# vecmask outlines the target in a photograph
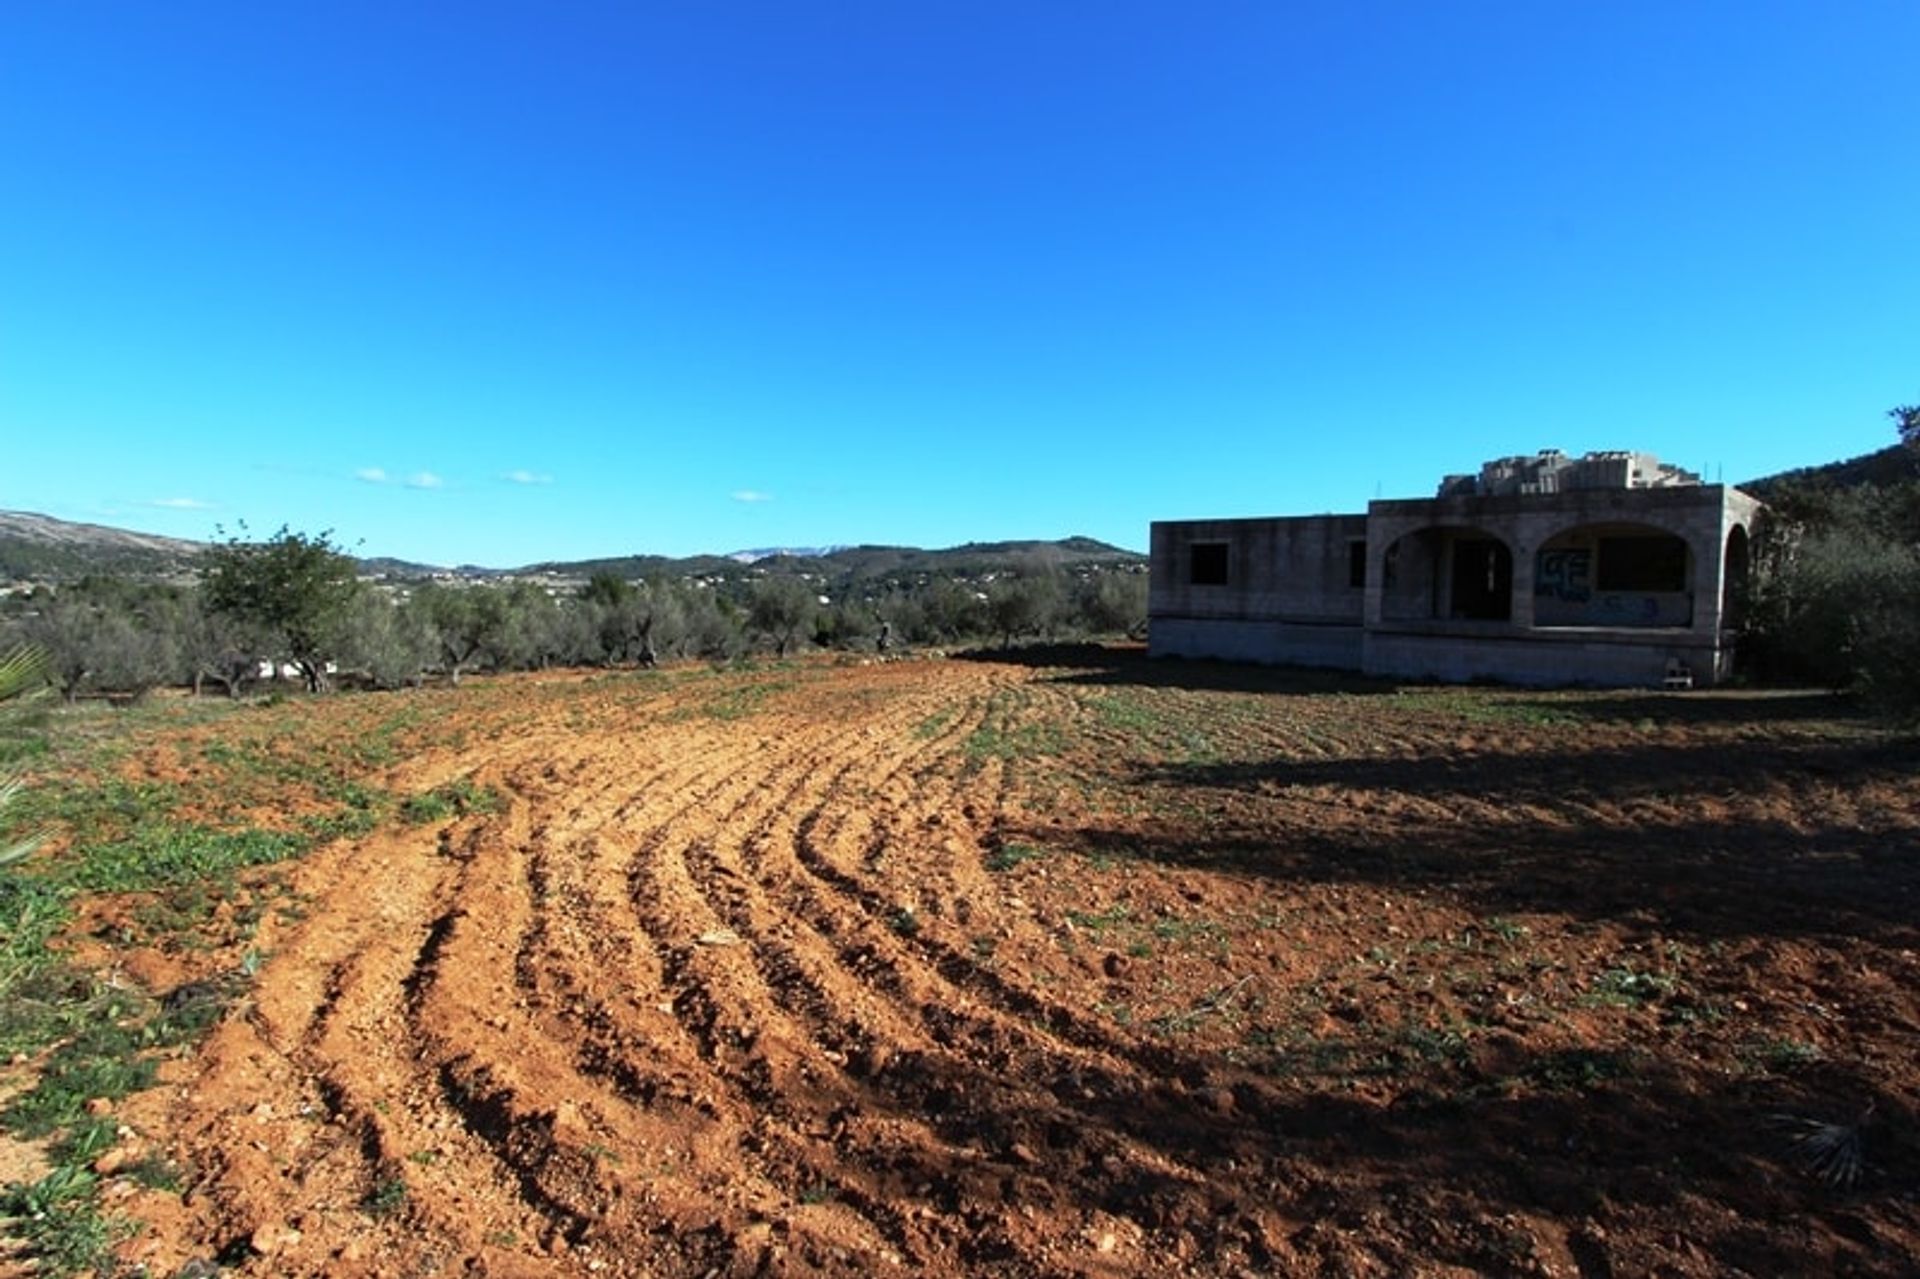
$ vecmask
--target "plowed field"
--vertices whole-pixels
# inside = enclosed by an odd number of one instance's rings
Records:
[[[397,796],[458,783],[498,803],[335,839],[279,871],[286,893],[245,944],[264,959],[210,1036],[119,1109],[133,1141],[178,1163],[179,1186],[109,1195],[144,1227],[122,1253],[162,1276],[198,1260],[255,1275],[1739,1275],[1915,1273],[1920,1249],[1920,800],[1914,744],[1851,719],[1831,699],[1729,694],[1615,696],[1414,689],[1172,664],[1092,649],[1014,663],[950,660],[498,679],[449,690],[303,701],[154,738],[123,765],[130,776],[179,781],[244,732],[350,744],[381,706],[408,705],[412,724],[360,780]],[[125,901],[101,903],[82,927],[81,953],[162,995],[238,963],[238,948],[163,951],[125,944]]]

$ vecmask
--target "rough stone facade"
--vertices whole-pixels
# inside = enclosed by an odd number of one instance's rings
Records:
[[[1729,639],[1746,579],[1750,530],[1760,504],[1734,488],[1676,482],[1654,461],[1645,469],[1653,486],[1636,485],[1624,467],[1612,487],[1465,494],[1456,483],[1434,499],[1374,501],[1365,515],[1155,522],[1151,534],[1150,651],[1157,656],[1209,657],[1349,669],[1387,676],[1463,681],[1485,679],[1536,685],[1656,686],[1679,671],[1701,686],[1724,678],[1732,657]],[[1622,454],[1637,473],[1644,454]]]

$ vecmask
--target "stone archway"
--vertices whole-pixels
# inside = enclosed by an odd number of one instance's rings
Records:
[[[1724,552],[1722,572],[1722,593],[1720,623],[1723,634],[1736,631],[1744,624],[1749,596],[1751,561],[1750,537],[1744,525],[1735,525],[1728,533]]]

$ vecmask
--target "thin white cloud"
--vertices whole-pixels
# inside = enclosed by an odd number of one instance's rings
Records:
[[[417,489],[438,489],[444,487],[444,480],[435,473],[428,471],[422,471],[409,476],[405,482],[407,487]]]
[[[381,484],[390,482],[392,477],[381,467],[364,467],[355,471],[355,478],[368,483]]]
[[[730,495],[733,501],[750,504],[754,504],[770,502],[774,500],[772,494],[757,490],[743,489],[734,492]]]
[[[553,483],[553,478],[550,474],[538,473],[524,469],[516,469],[504,473],[500,478],[511,483],[521,485],[546,485]]]
[[[214,503],[192,497],[173,497],[152,500],[149,505],[160,508],[195,511],[216,509]]]

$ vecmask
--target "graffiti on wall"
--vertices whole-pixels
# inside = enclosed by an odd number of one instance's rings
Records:
[[[1566,549],[1562,550],[1543,550],[1539,554],[1535,578],[1535,596],[1575,603],[1586,603],[1592,596],[1592,551],[1588,549]]]
[[[1662,598],[1652,595],[1630,595],[1610,594],[1600,598],[1596,612],[1604,622],[1620,625],[1658,625],[1671,620],[1667,615],[1672,609],[1663,607]]]

